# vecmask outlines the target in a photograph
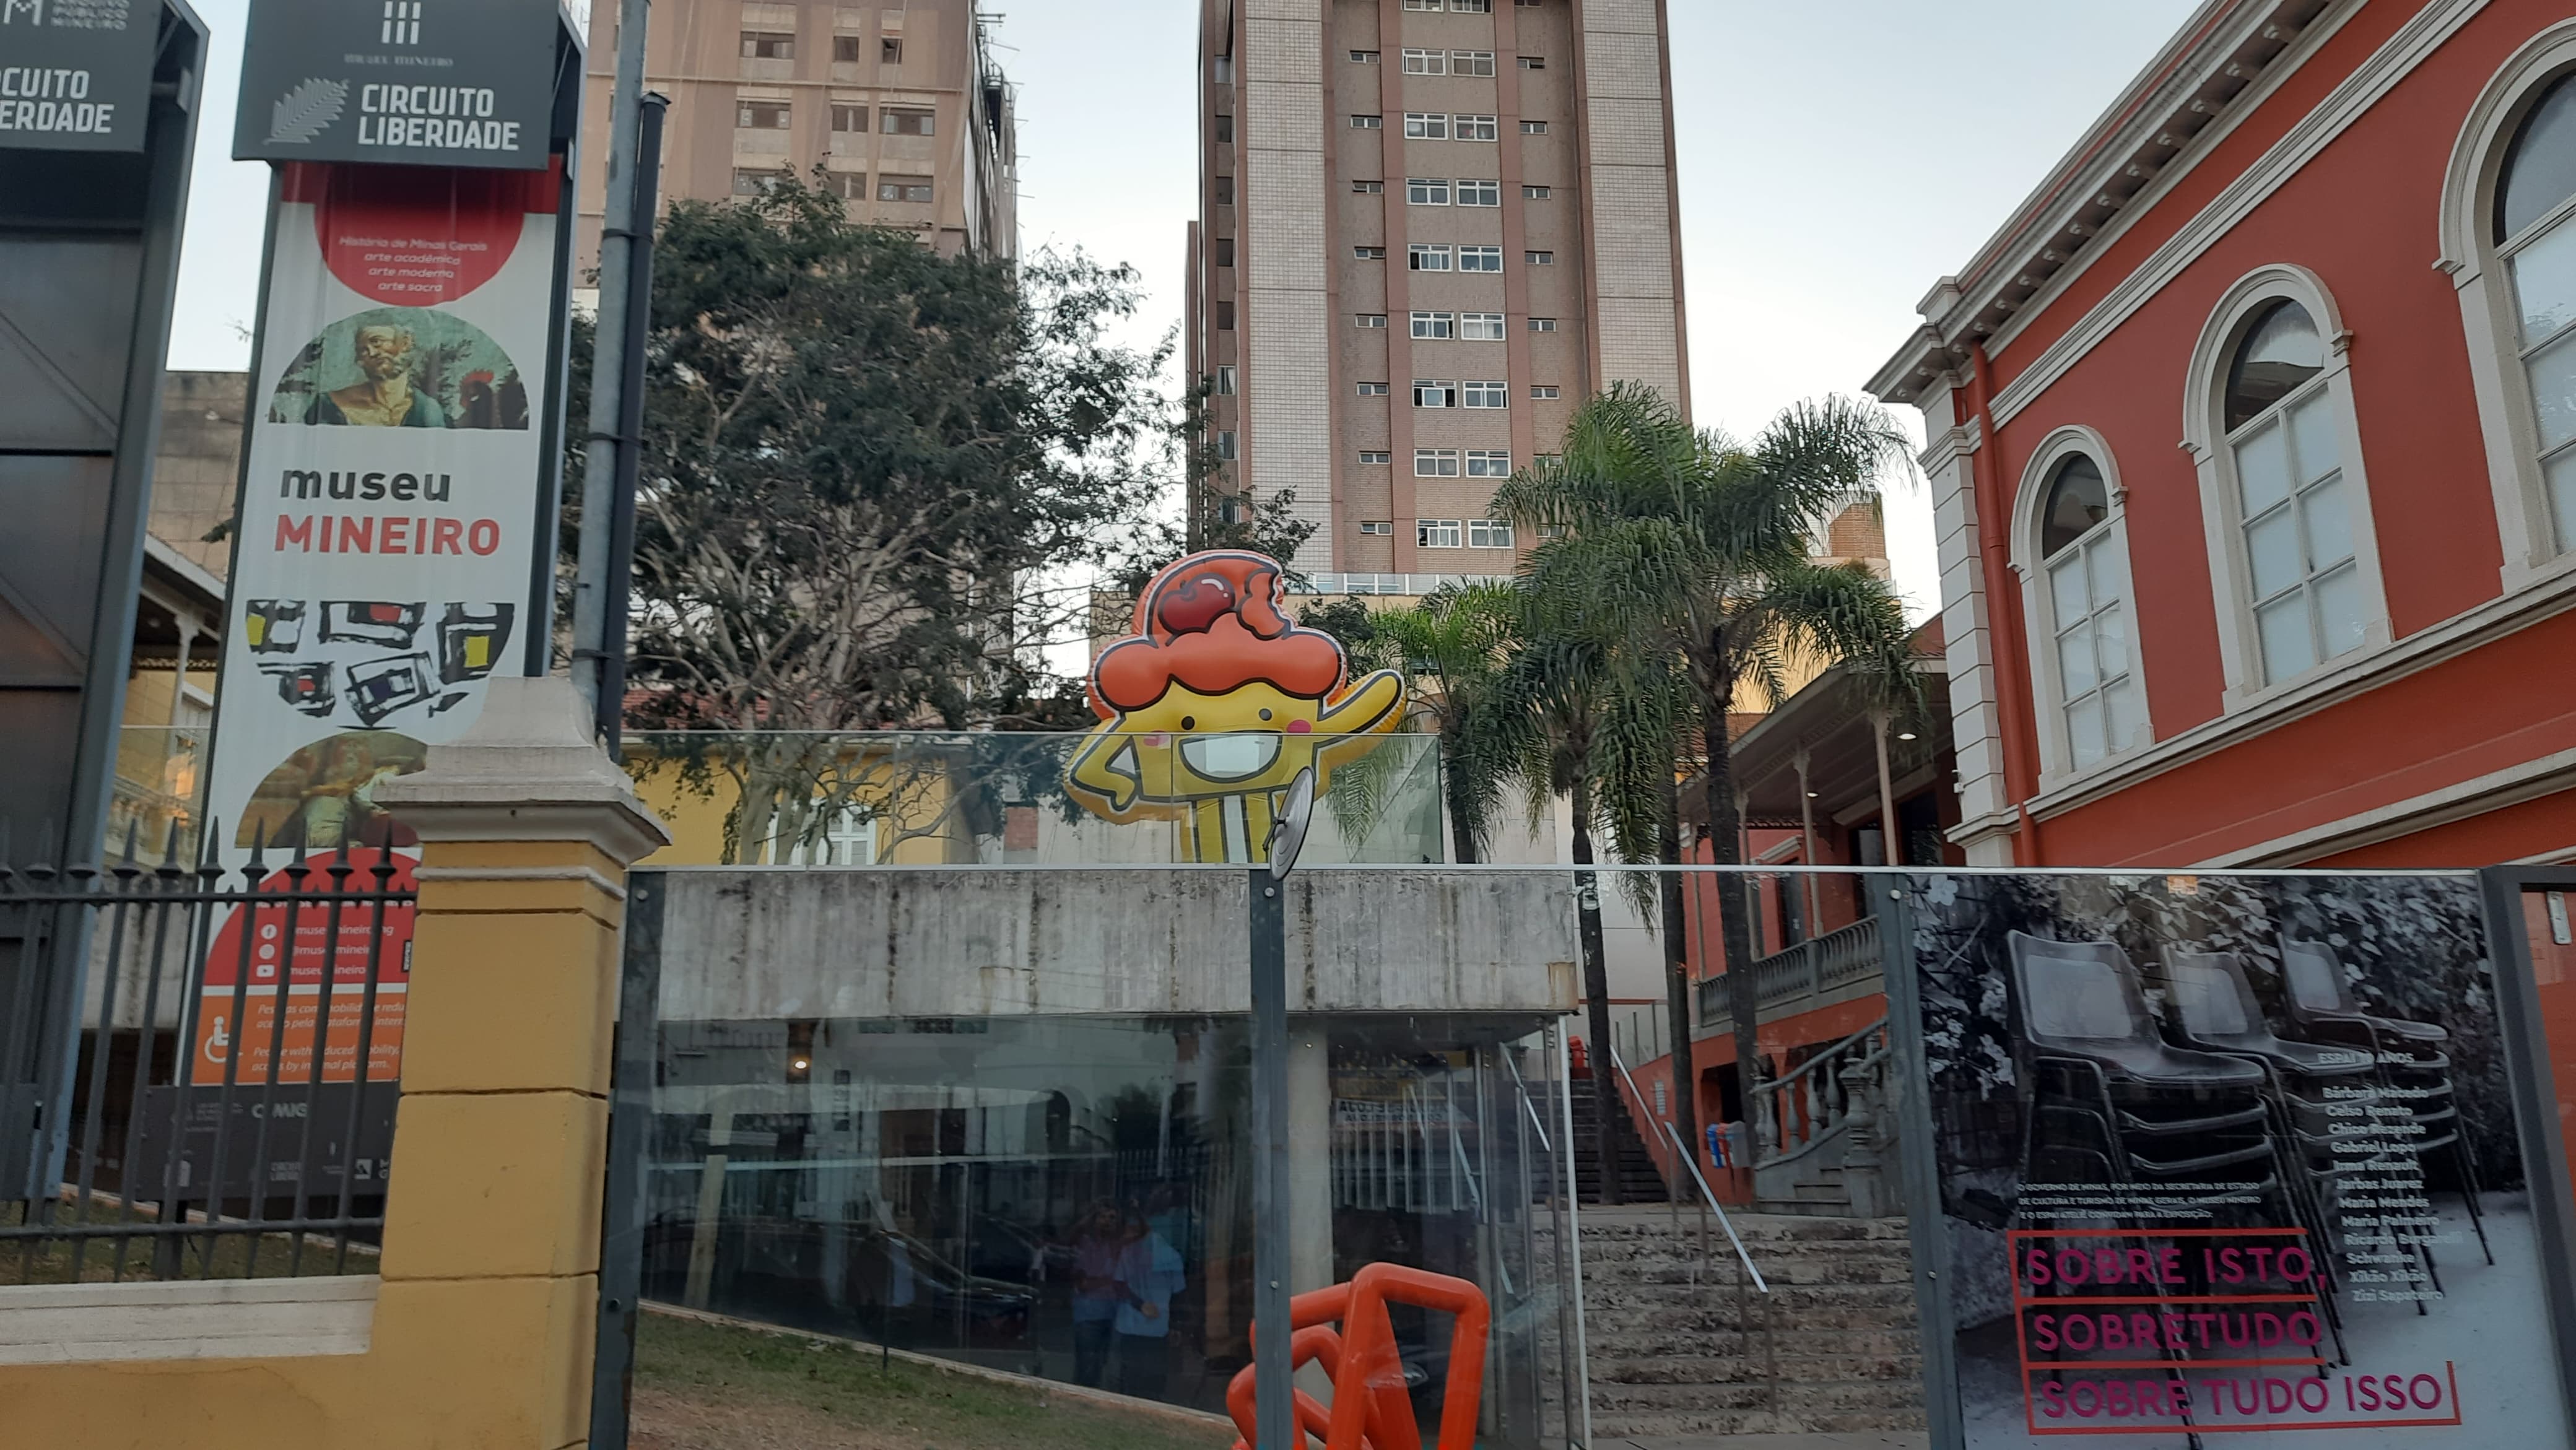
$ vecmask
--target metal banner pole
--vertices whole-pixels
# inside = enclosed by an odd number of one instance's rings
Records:
[[[1252,1024],[1251,1028],[1254,1228],[1254,1347],[1257,1430],[1254,1450],[1291,1450],[1290,1240],[1287,1086],[1286,938],[1283,881],[1266,865],[1248,872]]]
[[[604,1184],[597,1341],[588,1447],[592,1450],[625,1450],[628,1439],[636,1333],[639,1322],[647,1190],[643,1170],[654,1110],[665,879],[661,873],[633,873],[625,913],[619,1003]]]

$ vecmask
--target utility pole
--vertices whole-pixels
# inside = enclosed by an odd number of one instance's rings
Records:
[[[636,444],[625,431],[630,349],[641,345],[633,333],[633,293],[639,284],[635,262],[639,229],[648,234],[654,222],[649,203],[639,217],[636,178],[643,138],[641,120],[650,0],[619,0],[618,52],[612,97],[599,280],[574,603],[572,677],[577,692],[598,720],[621,703],[604,697],[612,597],[622,610],[623,588],[611,575],[619,469]]]
[[[1252,867],[1248,879],[1253,1137],[1255,1434],[1252,1450],[1293,1450],[1305,1438],[1295,1433],[1292,1402],[1290,1176],[1288,1133],[1286,924],[1284,887],[1301,849],[1314,806],[1315,774],[1311,768],[1299,773],[1274,824],[1266,864]]]

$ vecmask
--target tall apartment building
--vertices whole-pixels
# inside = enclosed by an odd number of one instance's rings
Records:
[[[1017,253],[1016,140],[1012,89],[990,54],[972,0],[901,0],[863,5],[820,0],[660,0],[653,7],[647,62],[648,86],[670,97],[660,186],[663,198],[711,200],[753,194],[783,174],[809,177],[818,166],[860,220],[915,231],[945,252]],[[605,204],[604,176],[619,6],[602,0],[592,8],[577,268],[584,277],[595,264]]]
[[[1438,576],[1510,574],[1521,541],[1490,515],[1490,494],[1515,465],[1554,448],[1572,408],[1615,380],[1642,379],[1688,408],[1665,14],[1663,0],[1202,0],[1200,63],[1202,154],[1200,213],[1189,234],[1188,363],[1213,388],[1210,423],[1221,464],[1210,486],[1213,507],[1279,506],[1318,525],[1295,562],[1325,592],[1416,592]]]

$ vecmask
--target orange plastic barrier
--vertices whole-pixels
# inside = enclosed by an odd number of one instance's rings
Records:
[[[1387,1308],[1389,1302],[1447,1312],[1453,1316],[1448,1383],[1444,1392],[1438,1450],[1472,1450],[1479,1411],[1490,1310],[1482,1290],[1464,1280],[1384,1263],[1364,1266],[1349,1283],[1295,1296],[1291,1302],[1291,1367],[1319,1363],[1334,1384],[1330,1407],[1301,1391],[1294,1392],[1295,1450],[1304,1450],[1310,1436],[1323,1441],[1326,1450],[1423,1450]],[[1229,1385],[1228,1408],[1241,1436],[1233,1450],[1248,1450],[1256,1435],[1256,1370],[1247,1366]]]

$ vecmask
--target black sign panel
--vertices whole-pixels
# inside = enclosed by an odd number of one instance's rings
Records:
[[[233,153],[240,160],[349,162],[533,170],[547,166],[559,13],[547,0],[254,0],[250,15]]]
[[[132,1192],[136,1198],[158,1198],[165,1175],[180,1199],[207,1198],[219,1158],[224,1195],[307,1193],[336,1193],[347,1178],[354,1196],[384,1192],[400,1090],[395,1083],[367,1083],[363,1102],[352,1103],[359,1089],[348,1083],[282,1084],[265,1092],[257,1084],[236,1085],[228,1104],[220,1091],[204,1087],[148,1089]],[[180,1151],[174,1160],[170,1129],[174,1095],[187,1092]],[[217,1124],[228,1123],[228,1131],[218,1134]]]
[[[2481,905],[2471,881],[2441,876],[2012,876],[1924,876],[1892,960],[1891,1009],[1924,1111],[1906,1133],[1936,1437],[1971,1450],[2185,1445],[2195,1438],[2265,1432],[2268,1444],[2434,1450],[2573,1444],[2544,1272],[2550,1187],[2527,1173]]]
[[[161,6],[158,0],[0,0],[0,148],[139,152],[144,149],[149,98]]]

